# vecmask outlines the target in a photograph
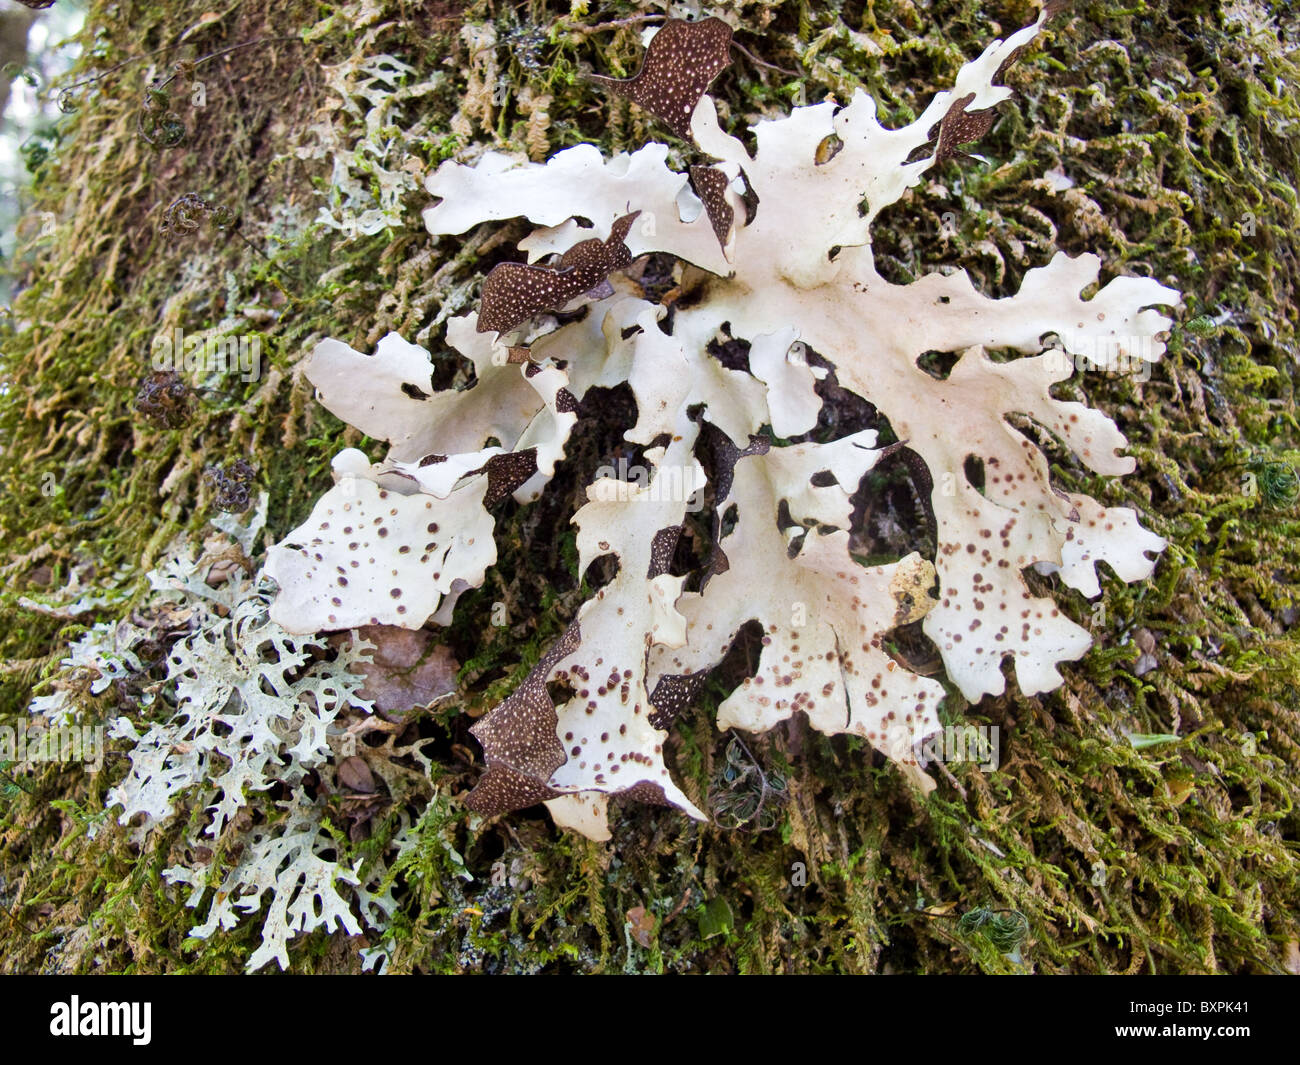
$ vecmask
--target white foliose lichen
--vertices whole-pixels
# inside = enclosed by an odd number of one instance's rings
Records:
[[[581,569],[610,554],[620,567],[521,686],[474,728],[489,766],[468,805],[489,814],[547,800],[558,822],[603,839],[607,799],[618,793],[704,815],[672,779],[663,756],[667,729],[746,623],[759,622],[764,634],[759,670],[722,704],[719,727],[763,731],[801,709],[815,728],[863,736],[926,787],[916,748],[939,727],[940,683],[915,674],[885,649],[889,630],[921,618],[951,680],[969,700],[1002,692],[1008,655],[1024,693],[1048,692],[1063,681],[1057,666],[1082,656],[1091,637],[1021,576],[1032,565],[1089,597],[1099,595],[1099,562],[1127,582],[1149,576],[1164,541],[1141,527],[1134,512],[1056,489],[1043,451],[1013,421],[1028,418],[1099,475],[1131,472],[1123,435],[1104,413],[1050,395],[1074,370],[1060,350],[1105,369],[1159,360],[1176,292],[1149,278],[1117,277],[1085,299],[1100,270],[1098,257],[1057,255],[1004,300],[982,296],[963,271],[893,285],[874,268],[870,228],[883,210],[992,124],[992,109],[1012,94],[995,81],[1046,22],[1048,14],[989,48],[906,127],[884,129],[868,94],[803,107],[754,125],[755,154],[721,128],[707,85],[731,43],[720,21],[669,22],[653,39],[638,78],[610,84],[691,138],[709,162],[674,171],[660,142],[607,159],[591,144],[560,151],[543,164],[489,151],[471,165],[446,162],[426,183],[438,201],[424,213],[431,234],[461,234],[485,222],[523,217],[540,227],[518,245],[532,264],[504,263],[488,278],[479,312],[449,322],[448,344],[474,362],[478,381],[467,391],[434,391],[428,353],[390,335],[371,356],[326,340],[305,368],[328,408],[393,448],[379,465],[350,450],[335,460],[336,486],[273,554],[268,571],[282,586],[271,616],[291,631],[308,633],[379,621],[411,627],[447,622],[459,591],[479,583],[494,558],[490,505],[508,492],[532,500],[554,470],[587,390],[629,383],[640,414],[626,441],[643,448],[649,481],[596,480],[576,516]],[[851,496],[880,456],[873,431],[827,441],[815,434],[823,401],[817,386],[832,371],[839,385],[870,401],[928,470],[938,546],[932,561],[913,554],[886,565],[863,566],[849,553]],[[710,480],[716,509],[714,554],[695,591],[669,565],[692,495]],[[622,268],[650,252],[677,257],[685,294],[673,307],[648,301]],[[918,362],[934,351],[958,356],[946,379],[935,379]],[[709,352],[716,341],[746,349],[746,368],[729,368]],[[558,682],[572,693],[556,707],[546,686]],[[972,460],[986,472],[980,488],[966,474]],[[586,309],[563,324],[544,312]],[[992,349],[1020,356],[993,362]]]

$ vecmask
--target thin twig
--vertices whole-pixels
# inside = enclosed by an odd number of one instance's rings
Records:
[[[573,31],[585,36],[605,30],[662,20],[667,17],[662,14],[644,14],[623,19],[610,21],[587,27],[575,27]]]
[[[292,40],[301,42],[301,37],[297,35],[285,35],[283,36],[257,39],[230,46],[204,56],[194,62],[192,66],[196,67],[210,60],[251,46]],[[177,76],[178,71],[174,70],[168,78],[152,87],[159,89],[163,88]]]
[[[3,912],[10,922],[13,925],[31,936],[37,935],[37,932],[18,919],[6,908]]]
[[[84,85],[93,83],[130,64],[179,46],[182,42],[173,42],[173,43],[129,58],[95,75],[61,88],[60,93],[69,92]]]
[[[751,60],[755,64],[790,76],[800,78],[805,76],[802,72],[790,70],[765,61],[752,54],[737,41],[733,38],[731,45]]]
[[[241,232],[237,228],[231,231],[243,241],[245,245],[267,261],[271,261],[269,256],[254,244]]]
[[[968,796],[966,790],[947,767],[942,760],[936,759],[935,764],[940,771],[954,788],[960,795],[963,801],[968,801]]]
[[[58,96],[63,96],[83,86],[91,84],[137,61],[180,47],[189,43],[185,41],[177,41],[129,58],[95,75],[62,87],[58,91]],[[252,45],[292,40],[301,41],[300,35],[287,35],[273,38],[262,38],[232,46],[204,56],[193,62],[196,66],[208,60]],[[177,72],[173,71],[171,75],[156,87],[161,88],[175,78]]]

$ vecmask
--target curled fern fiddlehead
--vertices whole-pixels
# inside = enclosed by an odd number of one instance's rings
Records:
[[[251,501],[252,491],[256,470],[246,460],[240,459],[225,467],[208,467],[204,472],[204,478],[215,489],[214,507],[222,512],[239,513],[246,511]]]
[[[177,428],[187,420],[191,410],[192,400],[189,388],[176,371],[154,371],[141,381],[135,400],[135,409],[160,428]]]

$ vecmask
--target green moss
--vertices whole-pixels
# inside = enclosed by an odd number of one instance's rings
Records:
[[[573,616],[584,596],[569,521],[584,479],[622,428],[608,425],[562,467],[551,502],[501,512],[499,561],[484,588],[464,597],[446,637],[462,660],[463,698],[421,721],[440,771],[413,804],[420,843],[395,871],[394,969],[443,971],[1273,972],[1300,931],[1296,801],[1300,787],[1300,653],[1293,623],[1300,564],[1294,473],[1300,460],[1295,401],[1298,99],[1296,60],[1268,27],[1230,24],[1218,2],[1190,0],[1163,5],[1081,4],[1006,75],[1019,94],[978,149],[990,162],[952,162],[878,223],[875,248],[881,270],[898,281],[953,262],[998,296],[1060,248],[1101,253],[1107,273],[1148,273],[1185,291],[1185,318],[1148,383],[1092,375],[1059,391],[1111,412],[1129,438],[1138,471],[1124,479],[1097,479],[1064,454],[1053,454],[1057,483],[1136,510],[1170,544],[1151,582],[1104,581],[1103,609],[1040,579],[1097,641],[1055,694],[945,703],[945,721],[975,720],[1002,729],[1002,766],[991,774],[957,763],[925,799],[859,742],[810,734],[802,719],[748,744],[762,770],[786,775],[788,794],[772,827],[727,831],[652,808],[615,804],[615,839],[604,847],[558,834],[540,814],[483,824],[456,801],[477,775],[467,725],[520,678]],[[316,405],[292,368],[317,337],[333,334],[365,347],[391,328],[413,335],[470,300],[482,239],[430,241],[418,224],[419,193],[406,204],[410,228],[352,242],[321,228],[293,234],[312,217],[328,166],[300,162],[285,149],[323,102],[318,66],[384,50],[428,71],[455,47],[458,25],[394,2],[386,29],[354,29],[337,13],[335,32],[236,53],[237,92],[211,93],[185,148],[157,153],[134,140],[139,79],[108,76],[41,141],[32,208],[60,219],[53,241],[26,227],[16,313],[0,322],[5,388],[0,394],[0,659],[0,724],[24,718],[33,683],[53,673],[77,627],[18,607],[19,595],[58,589],[77,571],[94,588],[119,582],[142,603],[141,572],[178,533],[199,534],[209,517],[202,467],[250,454],[271,497],[271,535],[277,537],[307,514],[349,432]],[[239,972],[257,942],[254,922],[202,942],[187,938],[196,917],[161,879],[185,824],[138,845],[102,811],[106,790],[126,769],[120,749],[95,773],[51,765],[20,777],[28,792],[0,797],[0,950],[8,970]],[[990,36],[1031,19],[1024,0],[747,4],[744,47],[799,78],[808,102],[865,87],[890,123],[906,121]],[[577,74],[585,66],[617,75],[635,69],[640,24],[584,35],[582,25],[631,18],[643,8],[620,0],[591,15],[536,0],[525,8],[479,1],[467,17],[494,20],[507,85],[551,93],[549,143],[634,147],[651,127],[637,110],[602,97]],[[153,333],[174,320],[194,329],[220,322],[235,297],[277,310],[257,331],[276,384],[230,382],[178,430],[151,429],[131,409]],[[171,40],[207,9],[203,3],[91,5],[104,66]],[[703,806],[725,794],[726,742],[711,719],[728,686],[720,676],[673,740],[679,780]],[[169,243],[155,232],[160,208],[187,190],[242,208],[245,235],[270,257],[211,233]],[[790,106],[791,77],[741,58],[717,83],[731,128]],[[319,4],[242,5],[195,36],[198,51],[309,28]],[[468,77],[462,69],[419,104],[435,114],[416,152],[431,167],[465,146],[449,125]],[[320,934],[294,941],[293,964],[303,971],[354,971],[357,946]],[[528,121],[512,89],[492,127],[518,146]],[[372,861],[400,827],[392,810],[368,840],[340,847]],[[656,918],[647,948],[625,928],[634,907]],[[1155,636],[1157,667],[1137,676],[1138,636]],[[112,691],[83,705],[105,720],[123,711]],[[1127,735],[1174,733],[1180,742],[1136,749]],[[1038,179],[1061,166],[1075,187],[1054,193]],[[496,601],[511,608],[506,627],[489,624]],[[942,235],[944,213],[956,214],[956,238]]]

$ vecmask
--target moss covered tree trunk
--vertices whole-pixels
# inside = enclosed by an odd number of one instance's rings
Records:
[[[714,728],[713,711],[755,652],[742,642],[674,734],[670,756],[685,790],[715,821],[700,826],[667,809],[616,804],[610,844],[560,834],[539,809],[483,824],[458,803],[483,768],[468,726],[516,685],[583,602],[570,519],[594,470],[612,458],[637,413],[625,391],[585,403],[576,440],[544,501],[498,515],[499,562],[438,637],[461,663],[456,695],[407,716],[433,767],[339,848],[348,865],[382,852],[404,807],[420,838],[394,878],[393,968],[442,971],[1271,972],[1300,969],[1300,726],[1296,490],[1295,185],[1300,135],[1294,17],[1253,1],[1121,5],[1079,0],[1005,77],[1017,94],[977,149],[991,161],[952,160],[883,217],[875,231],[877,265],[894,282],[956,265],[990,295],[1005,296],[1057,249],[1101,254],[1104,274],[1144,273],[1183,291],[1186,305],[1164,361],[1147,382],[1091,375],[1085,395],[1127,434],[1139,471],[1121,482],[1094,477],[1067,455],[1052,453],[1057,484],[1129,507],[1170,543],[1151,582],[1107,581],[1099,606],[1067,591],[1057,598],[1096,641],[1055,693],[965,702],[951,689],[943,719],[1000,728],[1001,767],[949,766],[928,798],[860,741],[812,733],[801,718],[740,746]],[[217,486],[203,471],[246,458],[269,496],[267,543],[295,527],[329,483],[330,457],[361,439],[317,405],[298,367],[317,340],[334,336],[366,352],[391,329],[438,352],[445,319],[473,307],[477,282],[524,228],[485,227],[462,238],[430,238],[420,221],[423,175],[486,144],[538,158],[584,140],[618,151],[646,141],[648,116],[582,80],[582,70],[630,74],[652,4],[370,0],[366,3],[92,1],[71,94],[77,108],[38,135],[11,312],[0,319],[1,725],[21,726],[34,696],[65,690],[88,723],[164,712],[158,667],[178,630],[160,629],[142,673],[101,688],[93,671],[63,664],[69,644],[97,622],[155,617],[145,576],[178,541],[209,533]],[[106,793],[130,767],[118,740],[101,766],[13,763],[0,804],[0,954],[11,971],[240,971],[259,940],[256,918],[202,941],[187,937],[198,917],[160,872],[188,859],[185,817],[141,843],[104,813]],[[861,86],[877,98],[886,125],[911,119],[987,41],[1032,21],[1036,8],[1023,0],[883,0],[821,4],[756,1],[701,7],[737,17],[742,53],[715,86],[729,128]],[[181,373],[187,394],[175,419],[151,419],[138,394],[161,335],[256,337],[260,375]],[[860,500],[861,536],[889,554],[892,529],[924,520],[917,485],[903,462],[872,471]],[[319,932],[293,940],[297,971],[352,971],[361,943]],[[435,367],[443,383],[464,379],[466,369],[449,353]],[[508,627],[487,623],[493,602],[513,604]],[[233,857],[219,841],[207,858],[215,876]]]

